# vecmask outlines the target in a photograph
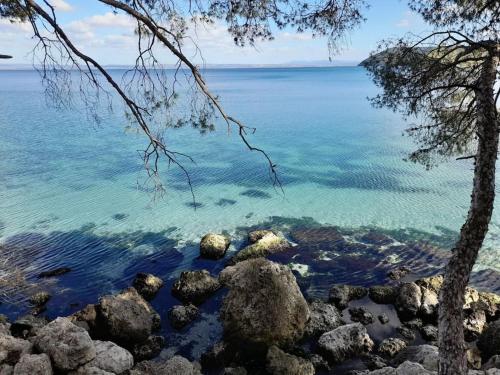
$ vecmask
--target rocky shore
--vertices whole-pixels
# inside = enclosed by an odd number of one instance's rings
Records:
[[[166,281],[149,273],[138,273],[130,287],[117,294],[101,296],[98,301],[66,317],[58,317],[50,322],[40,314],[50,298],[49,294],[40,292],[32,296],[33,313],[10,322],[3,318],[0,323],[0,375],[48,375],[52,374],[99,375],[119,374],[146,375],[252,374],[259,375],[365,374],[386,375],[436,374],[438,361],[437,326],[438,294],[444,278],[440,275],[414,278],[411,269],[403,266],[390,270],[386,284],[366,286],[332,283],[324,293],[327,297],[323,299],[304,297],[297,263],[279,263],[281,255],[293,252],[294,245],[281,235],[268,229],[249,232],[247,245],[231,257],[227,254],[231,239],[221,234],[208,234],[200,241],[200,257],[215,262],[223,262],[225,267],[217,276],[206,270],[186,270],[174,281],[170,293],[180,302],[161,317],[151,304]],[[464,329],[468,347],[467,356],[471,375],[500,375],[500,295],[470,287],[466,294]],[[158,334],[161,325],[169,325],[175,330],[181,330],[196,322],[207,302],[218,293],[224,293],[218,314],[223,330],[223,339],[198,358],[187,358],[168,350],[168,338]],[[384,246],[394,242],[387,236],[370,233],[362,241]],[[311,251],[320,252],[322,231],[317,231],[318,245],[311,244]],[[328,232],[328,243],[344,241]],[[54,271],[51,276],[56,277],[62,273]],[[366,268],[366,273],[378,271]]]

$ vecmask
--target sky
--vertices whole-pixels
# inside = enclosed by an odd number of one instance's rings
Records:
[[[136,41],[133,34],[134,24],[125,14],[114,14],[111,9],[95,0],[49,0],[55,7],[58,20],[78,47],[104,65],[129,65],[134,61],[136,54]],[[313,38],[310,33],[299,34],[291,30],[283,30],[275,32],[275,40],[257,43],[255,47],[248,46],[243,48],[235,46],[223,23],[218,23],[209,27],[200,27],[189,31],[202,53],[205,64],[298,64],[310,62],[327,61],[329,56],[327,40],[323,38]],[[410,11],[405,0],[367,0],[371,7],[364,13],[368,20],[351,33],[342,50],[333,57],[333,62],[342,65],[349,65],[363,60],[376,48],[379,41],[388,38],[401,36],[407,33],[421,33],[429,27],[415,14]],[[0,54],[13,55],[13,59],[0,61],[0,65],[13,64],[31,64],[32,58],[30,53],[34,44],[29,24],[12,24],[4,19],[0,19]],[[188,44],[183,49],[188,56],[193,56],[196,49]],[[175,62],[168,54],[159,55],[168,63]],[[198,63],[202,61],[195,57]]]

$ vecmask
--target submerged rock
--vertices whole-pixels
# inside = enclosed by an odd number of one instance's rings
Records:
[[[88,333],[84,329],[73,324],[69,319],[60,317],[43,327],[35,338],[35,346],[39,352],[48,354],[57,370],[65,371],[73,370],[95,358],[96,354],[95,346]]]
[[[248,233],[248,240],[250,244],[256,243],[258,241],[267,235],[275,235],[277,234],[270,230],[256,230]]]
[[[322,355],[330,361],[337,363],[354,356],[362,353],[371,351],[374,344],[363,325],[359,323],[354,323],[352,324],[344,325],[322,335],[318,341],[318,349]]]
[[[141,296],[145,299],[149,301],[153,299],[156,295],[160,289],[164,285],[163,280],[156,276],[151,274],[141,272],[137,274],[133,282],[133,286]]]
[[[67,273],[71,272],[71,268],[67,267],[62,267],[54,269],[47,271],[41,272],[38,276],[39,278],[43,278],[59,276]]]
[[[291,245],[286,239],[277,235],[272,232],[268,232],[254,243],[246,247],[238,252],[231,260],[230,264],[234,264],[242,261],[248,259],[263,257],[289,249]]]
[[[329,292],[329,301],[333,303],[340,309],[345,309],[350,301],[362,298],[367,295],[367,289],[360,286],[356,286],[337,284],[332,287]]]
[[[267,365],[266,367],[268,372],[273,375],[315,375],[315,370],[312,364],[306,360],[284,352],[276,346],[273,346],[269,348],[267,355]]]
[[[36,307],[40,307],[43,306],[50,300],[51,296],[49,293],[43,291],[33,294],[29,299],[29,303]]]
[[[310,318],[305,329],[305,334],[308,336],[318,336],[324,333],[332,330],[345,323],[341,320],[341,316],[336,307],[330,304],[318,300],[312,302],[309,306],[310,314]]]
[[[305,327],[310,315],[309,308],[296,282],[295,277],[288,267],[270,261],[262,258],[243,261],[222,271],[219,277],[224,284],[229,287],[229,291],[223,302],[220,315],[223,323],[225,337],[231,341],[238,342],[242,340],[246,342],[260,344],[267,346],[291,343],[302,337]]]
[[[195,305],[190,304],[188,305],[178,305],[174,306],[170,309],[168,314],[170,322],[173,327],[177,329],[181,329],[187,325],[199,316],[199,310]]]
[[[23,355],[17,364],[15,365],[13,375],[52,375],[53,373],[52,367],[49,356],[43,353],[41,354],[27,354]],[[0,374],[4,374],[1,371],[0,369]]]
[[[209,233],[202,237],[200,244],[200,256],[203,258],[216,260],[222,258],[225,254],[230,245],[230,240],[226,236],[212,233]]]
[[[390,244],[394,242],[391,238],[381,233],[374,231],[369,231],[369,232],[363,235],[359,238],[360,241],[365,243],[375,245],[382,246]]]
[[[134,344],[130,349],[133,356],[136,361],[148,360],[154,358],[159,355],[161,351],[165,345],[165,340],[163,336],[151,335],[146,341]]]
[[[202,303],[220,288],[220,284],[218,280],[210,275],[210,273],[206,270],[200,270],[198,271],[186,271],[182,272],[178,280],[175,281],[172,288],[172,295],[185,303],[191,303],[198,305]]]

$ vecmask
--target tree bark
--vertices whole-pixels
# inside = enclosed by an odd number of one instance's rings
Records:
[[[444,282],[440,293],[439,302],[439,375],[467,375],[467,365],[463,326],[463,308],[465,291],[474,264],[487,232],[493,209],[495,194],[495,170],[498,148],[499,137],[498,130],[499,123],[495,104],[494,89],[498,64],[498,56],[489,56],[483,63],[481,74],[475,91],[477,120],[476,120],[478,144],[474,170],[473,187],[470,206],[467,219],[460,232],[460,237],[453,250],[453,254],[446,268]]]

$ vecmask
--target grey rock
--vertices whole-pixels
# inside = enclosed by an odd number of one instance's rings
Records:
[[[338,363],[355,355],[358,355],[364,352],[368,352],[372,350],[374,344],[363,325],[359,323],[355,323],[347,325],[341,326],[333,330],[322,335],[318,341],[318,349],[322,355],[324,357],[330,361]]]
[[[290,248],[291,246],[289,242],[284,238],[275,234],[272,232],[268,232],[260,238],[255,242],[246,247],[241,250],[231,259],[230,264],[233,265],[244,260],[257,258],[261,257],[265,257],[269,255],[281,252]]]
[[[35,346],[39,352],[48,354],[56,368],[65,371],[73,370],[95,358],[96,354],[95,346],[88,333],[84,329],[73,324],[69,319],[60,317],[41,328],[38,334],[35,338]]]
[[[494,355],[484,364],[483,369],[484,370],[486,370],[494,368],[500,369],[500,355]]]
[[[46,354],[24,354],[14,368],[13,375],[52,375],[53,373],[52,367],[49,356]]]
[[[310,314],[310,318],[305,329],[305,334],[308,336],[317,336],[334,329],[345,323],[341,320],[341,316],[336,307],[330,304],[320,301],[313,301],[309,306]]]
[[[424,287],[420,287],[422,295],[420,309],[420,313],[423,317],[428,319],[437,317],[438,309],[438,295],[432,290]]]
[[[312,354],[309,358],[309,360],[317,371],[329,371],[330,367],[327,361],[321,356],[317,354]]]
[[[225,255],[228,248],[230,244],[230,240],[226,236],[212,233],[209,233],[202,237],[200,244],[200,256],[203,258],[216,260],[221,258]]]
[[[315,371],[314,367],[309,361],[284,352],[276,346],[271,346],[268,351],[267,356],[267,365],[266,367],[268,372],[273,375],[314,375]]]
[[[426,340],[428,341],[432,341],[434,342],[438,340],[438,328],[435,326],[431,325],[427,325],[423,327],[422,326],[421,333],[422,337]]]
[[[397,328],[397,332],[406,339],[410,341],[415,340],[416,336],[416,332],[413,330],[407,327],[402,326]]]
[[[117,374],[121,374],[132,368],[134,364],[134,360],[132,354],[125,349],[109,341],[100,341],[96,340],[94,343],[96,351],[96,357],[88,363],[88,366],[95,367],[105,371]]]
[[[389,322],[389,320],[388,316],[384,313],[378,316],[378,320],[379,320],[381,324],[385,324]]]
[[[464,336],[467,341],[472,341],[476,340],[483,331],[486,325],[486,315],[485,311],[479,310],[475,310],[467,313],[463,323],[464,329]]]
[[[13,337],[7,334],[0,334],[0,364],[8,364],[13,365],[18,362],[23,355],[32,353],[33,345],[29,341],[22,339]]]
[[[420,309],[421,305],[422,295],[421,288],[417,284],[413,283],[405,283],[400,288],[398,296],[396,300],[395,306],[398,313],[403,319],[410,319],[416,316]]]
[[[362,307],[359,307],[355,308],[350,308],[349,311],[350,316],[352,321],[355,322],[359,322],[363,324],[364,325],[366,325],[370,324],[374,322],[374,318],[372,314],[366,308]]]
[[[168,314],[171,325],[176,329],[181,329],[197,318],[199,315],[199,309],[195,306],[191,304],[187,305],[178,305],[174,306],[170,309]]]
[[[164,284],[163,280],[156,276],[152,274],[146,273],[138,273],[135,278],[133,282],[133,286],[141,296],[145,299],[149,301],[153,299],[157,295],[158,291],[162,288]]]
[[[367,295],[368,292],[366,288],[358,286],[345,285],[341,284],[337,284],[332,287],[329,292],[329,302],[333,303],[340,309],[345,309],[350,301],[362,298]]]
[[[47,318],[38,317],[31,315],[26,315],[19,318],[11,324],[10,330],[13,336],[17,337],[26,338],[36,336],[40,329],[45,326],[48,322]]]
[[[243,367],[228,367],[223,370],[222,375],[247,375],[247,372],[245,368]]]
[[[386,356],[393,357],[407,346],[406,342],[400,339],[396,338],[387,338],[382,341],[379,346],[378,351],[381,354]]]
[[[398,288],[393,286],[374,286],[369,288],[368,294],[371,300],[379,304],[394,304],[398,295]]]
[[[192,363],[183,357],[179,356],[175,356],[165,362],[151,361],[144,361],[139,363],[130,371],[130,375],[202,375],[198,366]]]
[[[163,336],[151,335],[146,341],[134,344],[130,349],[133,356],[136,361],[148,360],[158,356],[165,345],[165,340]]]
[[[49,293],[43,291],[33,294],[29,299],[29,303],[37,307],[43,306],[44,305],[50,300],[51,296]]]
[[[198,305],[202,303],[220,288],[220,284],[218,280],[210,275],[210,273],[206,270],[200,270],[198,271],[188,271],[182,272],[178,280],[176,280],[172,288],[172,295],[185,303],[191,303]]]
[[[400,352],[396,357],[397,362],[409,361],[417,363],[423,366],[426,370],[433,371],[437,371],[438,367],[438,357],[439,359],[438,349],[436,346],[426,345],[420,345],[418,346],[409,346]]]

